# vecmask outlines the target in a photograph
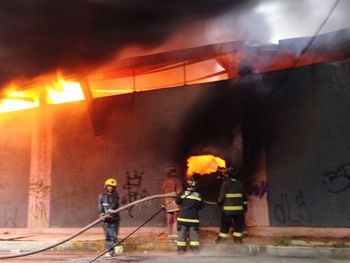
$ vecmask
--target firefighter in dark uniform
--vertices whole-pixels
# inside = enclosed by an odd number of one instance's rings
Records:
[[[218,202],[223,205],[220,232],[218,237],[215,243],[224,243],[227,239],[229,235],[229,231],[231,226],[233,225],[233,237],[234,243],[238,244],[242,243],[243,236],[244,218],[244,214],[247,209],[247,197],[244,190],[242,183],[237,179],[237,174],[235,168],[229,167],[226,171],[227,176],[227,180],[223,182],[220,188],[219,197]]]
[[[186,241],[186,236],[189,232],[190,247],[193,252],[198,252],[200,243],[199,242],[199,210],[203,208],[204,203],[200,194],[196,191],[197,187],[197,182],[192,178],[186,181],[187,189],[178,195],[176,199],[176,202],[180,207],[179,217],[177,219],[178,224],[179,236],[177,244],[179,254],[185,253],[187,244]]]
[[[103,215],[109,214],[109,209],[116,210],[119,206],[119,196],[116,189],[118,183],[116,179],[110,178],[105,181],[104,187],[104,191],[99,195],[98,200],[98,207],[100,216],[105,216]],[[117,240],[119,229],[119,214],[115,213],[106,218],[103,223],[103,228],[105,236],[105,242],[106,250],[110,250],[104,256],[115,256],[115,252],[114,247]]]

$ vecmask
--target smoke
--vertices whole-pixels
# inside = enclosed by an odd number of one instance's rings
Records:
[[[250,1],[215,0],[201,1],[189,1],[185,0],[169,1],[154,0],[150,1],[142,0],[135,1],[89,0],[62,1],[58,0],[2,0],[0,8],[0,37],[1,41],[0,48],[0,57],[2,64],[0,72],[0,85],[15,78],[30,78],[59,69],[73,74],[83,70],[89,70],[108,60],[122,48],[132,44],[151,48],[158,46],[171,36],[176,30],[192,21],[203,19],[221,14],[232,8],[247,5]]]
[[[159,51],[174,49],[175,45],[187,48],[195,46],[213,44],[241,40],[249,40],[258,44],[271,42],[276,43],[282,39],[305,37],[310,37],[314,35],[319,27],[325,20],[335,1],[328,1],[321,6],[317,0],[302,0],[298,1],[288,0],[257,0],[252,4],[243,8],[234,8],[223,14],[200,21],[196,21],[177,32],[167,43],[166,47]],[[321,34],[327,32],[339,30],[350,26],[350,19],[348,15],[350,8],[350,1],[341,1],[331,15],[326,24],[322,27]]]
[[[332,7],[336,2],[336,0],[324,2],[321,6],[318,0],[313,0],[287,1],[269,0],[261,1],[254,11],[264,16],[266,25],[270,28],[270,40],[273,42],[278,42],[278,40],[282,39],[313,36],[327,16]],[[329,19],[322,29],[320,33],[324,33],[345,28],[350,26],[350,19],[348,15],[350,8],[350,1],[340,1]]]
[[[142,47],[143,51],[176,49],[244,39],[250,39],[264,42],[284,38],[312,35],[321,22],[332,3],[319,4],[316,0],[287,1],[269,0],[209,0],[205,1],[197,0],[189,1],[185,0],[171,1],[154,0],[150,1],[142,0],[135,1],[117,0],[78,0],[72,1],[48,0],[2,0],[0,8],[0,57],[2,64],[0,71],[0,86],[13,79],[28,79],[60,69],[65,73],[76,74],[89,71],[112,59],[123,49],[134,45]],[[342,1],[323,30],[332,31],[349,25],[348,13],[350,6],[349,1]]]

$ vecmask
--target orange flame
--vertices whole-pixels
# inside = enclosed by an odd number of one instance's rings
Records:
[[[51,104],[58,104],[68,102],[84,100],[85,98],[82,88],[78,82],[70,82],[63,79],[63,77],[58,76],[55,81],[50,84],[43,85],[39,83],[32,87],[21,90],[13,83],[6,87],[6,91],[4,95],[0,100],[0,112],[8,112],[27,109],[38,107],[40,106],[40,101],[39,97],[46,97],[46,103]]]
[[[216,157],[212,155],[201,155],[199,156],[192,156],[187,159],[187,167],[188,167],[186,175],[187,177],[191,177],[194,173],[202,174],[208,174],[216,171],[218,167],[226,167],[226,162],[222,159],[218,157]]]
[[[39,106],[39,98],[38,94],[37,94],[31,90],[21,91],[16,91],[16,87],[12,84],[11,87],[7,89],[7,92],[5,92],[5,96],[0,101],[0,113],[3,112],[9,112],[26,109],[34,108]]]
[[[46,97],[48,105],[49,104],[58,104],[68,102],[84,100],[85,98],[81,87],[79,83],[80,82],[69,82],[65,81],[62,77],[58,77],[56,81],[51,84],[53,85],[46,85],[47,97]]]

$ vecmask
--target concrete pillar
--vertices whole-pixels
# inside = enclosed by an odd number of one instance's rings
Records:
[[[246,225],[250,227],[256,227],[269,226],[270,224],[269,220],[268,201],[268,195],[269,191],[267,178],[266,171],[265,154],[262,155],[259,161],[259,166],[257,172],[256,179],[252,189],[252,194],[248,198],[248,210],[246,216]]]
[[[29,192],[28,218],[27,227],[30,228],[49,228],[50,204],[51,180],[52,147],[52,111],[47,107],[41,106],[37,111],[33,112],[32,125],[31,152],[30,169]]]

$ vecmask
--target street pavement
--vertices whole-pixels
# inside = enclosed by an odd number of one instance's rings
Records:
[[[234,245],[231,238],[225,245],[215,245],[215,240],[217,236],[217,229],[201,229],[200,235],[201,245],[201,250],[199,254],[194,254],[189,251],[184,255],[177,255],[176,248],[176,243],[169,241],[163,229],[144,228],[130,237],[122,243],[124,252],[111,259],[102,257],[94,262],[195,262],[199,260],[203,263],[208,262],[232,262],[233,257],[235,262],[328,262],[350,262],[350,244],[349,240],[324,239],[320,240],[301,238],[246,236],[243,245]],[[10,259],[0,259],[0,261],[21,262],[89,262],[100,255],[104,249],[103,233],[100,228],[96,228],[57,247],[35,255]],[[16,255],[27,251],[39,249],[55,243],[74,233],[74,229],[60,229],[56,231],[43,233],[10,231],[0,234],[0,257],[10,255]],[[134,230],[130,228],[121,230],[120,239],[125,237]]]
[[[173,252],[160,252],[144,253],[135,252],[131,253],[127,253],[111,258],[102,257],[93,262],[100,263],[233,263],[304,263],[346,263],[350,261],[347,259],[342,259],[324,258],[320,257],[316,258],[306,258],[300,257],[296,258],[292,257],[255,256],[230,255],[226,254],[222,255],[207,253],[192,254],[190,253],[180,256]],[[59,262],[92,263],[92,260],[96,257],[96,254],[91,252],[73,252],[69,253],[65,252],[48,253],[44,253],[30,256],[23,258],[7,259],[0,262],[25,263],[31,263],[38,262],[42,263]]]

